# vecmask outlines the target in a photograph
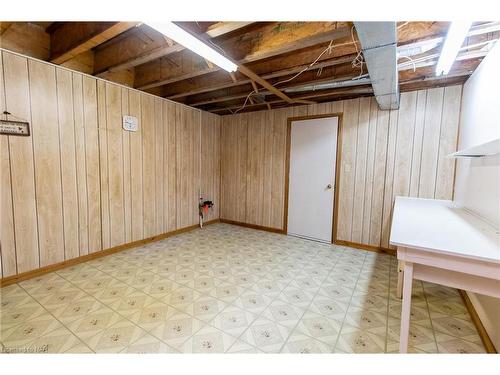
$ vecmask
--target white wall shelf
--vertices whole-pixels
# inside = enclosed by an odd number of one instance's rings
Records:
[[[447,156],[454,158],[463,157],[480,157],[489,156],[493,155],[500,154],[500,138],[494,140],[458,151]]]

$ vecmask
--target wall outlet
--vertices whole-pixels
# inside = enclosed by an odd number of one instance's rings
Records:
[[[124,116],[123,117],[123,129],[129,131],[134,131],[134,132],[138,130],[138,119],[135,117],[126,115]]]

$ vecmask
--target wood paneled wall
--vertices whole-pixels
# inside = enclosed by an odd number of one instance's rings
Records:
[[[394,196],[403,195],[444,199],[452,198],[455,161],[445,156],[454,151],[456,146],[462,86],[455,86],[403,93],[400,110],[380,111],[373,97],[220,117],[73,71],[2,50],[0,62],[0,106],[15,118],[30,121],[32,133],[30,137],[0,136],[0,193],[1,276],[7,277],[112,247],[194,225],[198,222],[198,198],[211,199],[216,203],[206,219],[223,219],[278,229],[283,229],[285,182],[287,118],[292,117],[336,113],[343,113],[337,239],[387,248]],[[139,132],[125,132],[120,125],[125,114],[137,117],[141,126]]]
[[[222,174],[221,193],[222,203],[221,218],[229,220],[279,229],[283,229],[283,210],[284,200],[287,118],[292,117],[336,113],[343,113],[340,176],[337,234],[337,239],[372,246],[388,248],[392,208],[395,196],[399,195],[443,199],[452,199],[455,161],[445,156],[455,151],[456,147],[462,86],[448,87],[402,93],[400,110],[380,111],[374,98],[363,98],[312,105],[226,116],[222,116]]]
[[[214,201],[215,205],[209,212],[207,217],[203,220],[210,220],[219,219],[220,205],[221,163],[221,116],[205,112],[201,112],[202,122],[201,142],[202,146],[201,171],[201,176],[203,183],[201,186],[201,196],[204,200],[208,199]]]
[[[11,118],[29,121],[32,135],[28,137],[0,136],[1,277],[7,277],[112,247],[197,224],[199,192],[216,203],[208,219],[219,218],[220,154],[220,117],[134,90],[36,60],[2,50],[0,62],[0,108],[13,114]],[[127,114],[139,118],[139,132],[127,132],[122,129],[122,116]]]

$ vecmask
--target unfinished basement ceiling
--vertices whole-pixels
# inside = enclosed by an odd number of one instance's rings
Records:
[[[366,66],[358,54],[362,49],[353,23],[347,22],[179,22],[178,24],[199,37],[258,76],[260,83],[239,72],[229,74],[147,26],[138,22],[2,22],[0,29],[0,47],[58,64],[217,114],[251,111],[373,95],[372,83]],[[500,35],[500,23],[482,22],[474,24],[463,48],[448,75],[436,77],[434,71],[449,22],[397,22],[398,79],[400,92],[463,83],[472,73]],[[263,87],[263,80],[279,90],[278,94]]]

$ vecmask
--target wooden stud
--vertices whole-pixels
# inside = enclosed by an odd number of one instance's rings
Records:
[[[57,64],[61,64],[82,53],[87,51],[100,44],[112,38],[137,25],[137,22],[72,22],[68,23],[64,23],[51,34],[51,62]]]

